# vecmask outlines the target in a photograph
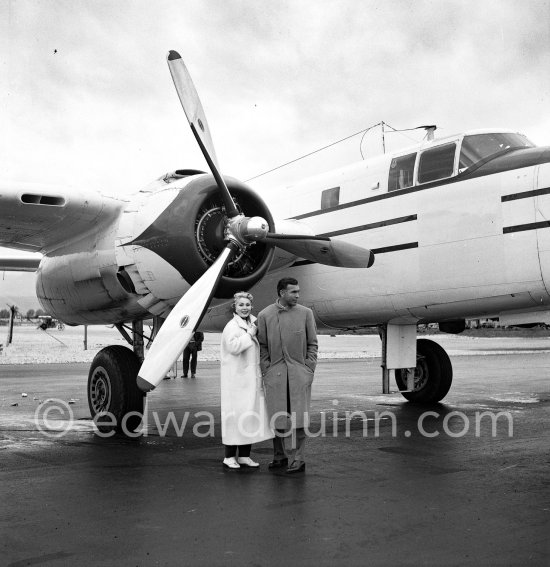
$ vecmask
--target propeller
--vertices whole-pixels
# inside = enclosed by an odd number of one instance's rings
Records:
[[[216,181],[225,207],[227,216],[232,218],[238,215],[238,211],[223,178],[220,173],[216,155],[205,114],[197,92],[190,75],[179,53],[170,50],[167,57],[168,66],[179,98],[193,133]]]
[[[374,253],[370,250],[344,241],[332,239],[328,237],[322,237],[303,235],[284,235],[269,233],[263,240],[297,256],[322,264],[340,267],[353,268],[369,268],[374,262]]]
[[[213,175],[220,193],[227,219],[225,229],[226,246],[213,264],[176,304],[158,332],[138,373],[137,382],[139,388],[145,392],[152,390],[161,382],[187,345],[200,322],[213,296],[226,267],[237,251],[245,249],[256,242],[264,242],[278,247],[292,254],[313,262],[334,266],[356,268],[370,267],[374,261],[373,251],[348,243],[330,238],[289,232],[284,234],[269,232],[269,226],[266,220],[260,217],[247,217],[239,212],[220,171],[210,131],[202,105],[190,75],[180,55],[171,50],[166,58],[177,93],[192,131]]]
[[[232,241],[224,249],[214,263],[178,302],[160,328],[138,373],[137,384],[141,390],[147,392],[154,388],[166,375],[188,344],[206,309],[215,291],[217,285],[232,255],[235,245]]]

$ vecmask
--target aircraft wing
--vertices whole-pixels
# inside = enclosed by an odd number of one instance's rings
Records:
[[[124,205],[124,200],[111,198],[95,192],[47,185],[0,183],[0,246],[31,252],[49,252],[73,240],[79,240],[116,219]],[[6,260],[6,269],[9,269],[9,258],[0,258],[0,261]],[[18,267],[16,262],[11,269]]]
[[[37,270],[40,263],[41,257],[36,255],[22,256],[14,256],[12,255],[8,256],[2,255],[2,251],[0,249],[0,271],[30,272],[33,272]]]

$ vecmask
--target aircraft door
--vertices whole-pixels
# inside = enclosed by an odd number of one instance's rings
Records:
[[[540,267],[545,288],[550,293],[550,163],[538,165],[536,184],[535,211],[535,222],[537,237],[537,241],[539,252]]]

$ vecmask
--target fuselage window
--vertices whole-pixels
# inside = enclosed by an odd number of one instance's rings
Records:
[[[415,153],[393,159],[390,166],[388,185],[388,191],[393,191],[413,186],[414,164],[415,166],[416,153]]]
[[[321,209],[326,209],[334,207],[339,205],[339,201],[340,187],[335,187],[323,191],[321,195]]]
[[[456,148],[456,144],[453,143],[440,146],[426,151],[421,154],[420,158],[418,176],[418,183],[424,183],[449,177],[453,174]]]

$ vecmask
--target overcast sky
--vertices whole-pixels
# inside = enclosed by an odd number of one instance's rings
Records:
[[[414,0],[263,1],[259,0],[0,0],[1,129],[0,178],[81,185],[111,192],[137,190],[167,171],[187,167],[205,168],[177,98],[166,63],[169,49],[179,50],[191,73],[205,107],[223,173],[245,179],[382,121],[399,130],[423,124],[438,124],[440,136],[480,127],[506,127],[522,131],[537,144],[550,146],[550,0]],[[322,153],[314,169],[341,165],[361,158],[359,136]],[[361,148],[366,157],[382,152],[379,128],[366,135]],[[389,150],[423,138],[423,131],[387,135]],[[311,159],[294,171],[311,173]]]

